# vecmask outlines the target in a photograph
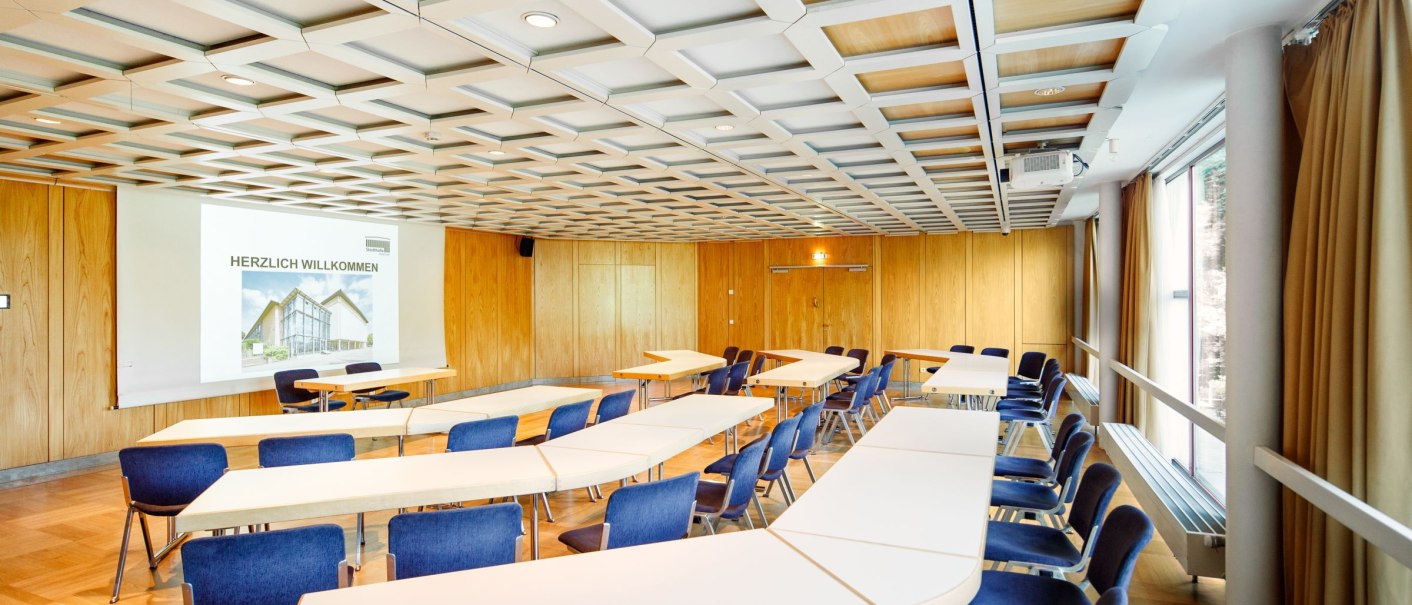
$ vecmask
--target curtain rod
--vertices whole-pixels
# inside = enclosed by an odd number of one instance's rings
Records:
[[[1165,146],[1131,179],[1124,186],[1132,184],[1143,174],[1149,172],[1162,164],[1165,160],[1178,151],[1190,140],[1225,110],[1226,99],[1223,93],[1192,122],[1177,135]]]
[[[1342,5],[1346,4],[1346,0],[1332,0],[1315,11],[1304,21],[1303,25],[1295,28],[1285,35],[1282,41],[1282,46],[1299,45],[1307,45],[1313,41],[1322,23],[1326,19]]]

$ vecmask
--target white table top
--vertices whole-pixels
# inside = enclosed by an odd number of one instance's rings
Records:
[[[1004,396],[1008,387],[1008,375],[1010,364],[1008,358],[926,349],[905,349],[885,351],[904,358],[939,362],[940,369],[922,385],[922,390],[929,393],[988,396]]]
[[[189,443],[218,443],[227,447],[252,446],[265,438],[337,433],[347,433],[359,438],[403,435],[412,409],[377,409],[341,412],[267,415],[194,419],[183,420],[138,441],[138,445],[167,445]]]
[[[882,423],[871,429],[858,441],[858,445],[872,447],[994,457],[996,449],[996,427],[999,421],[996,412],[955,410],[951,414],[937,415],[928,409],[909,407],[896,407],[888,413],[888,418],[897,418],[897,422]]]
[[[613,421],[615,423],[648,425],[699,429],[705,433],[703,437],[713,435],[770,409],[773,404],[769,398],[695,394],[674,401],[669,405],[657,405],[645,410],[634,412]]]
[[[554,408],[567,404],[596,399],[602,396],[601,389],[537,385],[439,403],[416,408],[408,422],[408,435],[446,432],[456,424],[467,420],[524,415]]]
[[[615,379],[673,380],[726,366],[725,358],[689,350],[670,350],[668,351],[646,351],[643,355],[658,362],[619,370],[612,373]]]
[[[636,454],[647,457],[651,464],[657,464],[688,449],[707,437],[704,431],[697,429],[608,422],[594,427],[592,431],[586,429],[540,444],[541,449],[582,450]]]
[[[346,392],[406,383],[452,377],[456,376],[456,370],[447,368],[436,369],[426,368],[396,368],[364,373],[326,376],[296,381],[294,387],[317,391]]]
[[[858,360],[846,356],[832,355],[802,350],[768,350],[758,353],[769,358],[784,360],[791,362],[783,366],[764,371],[747,379],[747,384],[754,386],[817,388],[859,366]]]

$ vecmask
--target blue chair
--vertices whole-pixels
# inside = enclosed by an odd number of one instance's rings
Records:
[[[629,413],[636,392],[631,390],[607,394],[602,397],[598,405],[593,425],[601,424],[624,416]]]
[[[1085,421],[1081,414],[1072,413],[1065,417],[1055,435],[1054,444],[1050,452],[1050,458],[1046,460],[1019,456],[996,456],[994,476],[1052,484],[1055,473],[1053,465],[1059,460],[1063,448],[1068,442],[1069,437],[1075,432],[1083,429]]]
[[[398,514],[389,521],[388,532],[387,577],[389,581],[513,563],[520,560],[523,552],[523,509],[517,502],[509,502],[456,509]]]
[[[875,367],[869,371],[856,387],[848,401],[832,400],[825,400],[823,413],[828,415],[828,420],[825,424],[825,440],[831,440],[833,433],[838,431],[840,421],[852,445],[856,442],[849,420],[855,421],[861,435],[866,434],[861,415],[869,406],[880,378],[882,367]]]
[[[736,346],[727,346],[724,350],[722,356],[727,366],[732,365],[738,356],[740,349]]]
[[[1121,474],[1112,466],[1098,462],[1086,470],[1079,484],[1078,491],[1068,515],[1068,525],[1082,538],[1083,551],[1076,548],[1064,530],[1031,524],[997,521],[989,521],[986,538],[985,559],[1003,564],[1002,570],[1016,563],[1029,567],[1032,573],[1036,570],[1050,571],[1055,577],[1065,578],[1065,574],[1081,572],[1088,562],[1112,497],[1121,481]]]
[[[356,453],[353,436],[347,434],[326,434],[288,437],[263,438],[257,445],[260,466],[264,468],[349,461],[354,459]],[[364,512],[356,514],[356,544],[354,568],[361,569],[362,550],[365,544],[365,533]],[[267,523],[265,529],[270,529]]]
[[[989,347],[982,349],[980,355],[1004,358],[1008,358],[1009,354],[1009,350],[1005,348],[993,347]]]
[[[320,408],[319,403],[320,396],[317,392],[295,387],[294,383],[301,380],[319,378],[318,372],[312,369],[296,369],[276,372],[273,376],[277,397],[283,413],[312,412],[318,412]],[[344,408],[348,404],[342,401],[332,400],[327,403],[330,411]]]
[[[1019,445],[1022,434],[1026,428],[1034,428],[1039,435],[1041,441],[1046,448],[1053,448],[1049,430],[1052,418],[1057,410],[1060,398],[1063,394],[1067,379],[1063,374],[1053,377],[1046,386],[1041,408],[1036,410],[1026,409],[1007,409],[999,410],[1001,422],[1008,423],[1009,427],[1005,440],[1004,455],[1012,455]]]
[[[1126,603],[1126,594],[1140,553],[1153,536],[1153,525],[1148,517],[1136,507],[1125,505],[1113,509],[1098,536],[1087,574],[1087,580],[1102,596],[1098,602],[1105,605]],[[981,586],[971,605],[1090,605],[1090,601],[1079,586],[1062,579],[1010,572],[986,570],[982,572]]]
[[[805,408],[799,415],[800,420],[797,438],[794,449],[789,456],[789,460],[801,460],[812,482],[817,481],[816,476],[809,462],[808,456],[813,453],[823,408],[823,403],[816,403]]]
[[[969,345],[954,345],[949,348],[949,351],[955,353],[974,354],[975,348]],[[934,374],[940,369],[940,366],[934,366],[925,368],[926,372]]]
[[[1046,354],[1042,352],[1030,351],[1022,354],[1017,369],[1017,375],[1011,376],[1010,383],[1036,384],[1040,378],[1042,370],[1047,358]]]
[[[755,356],[755,352],[753,350],[743,349],[738,354],[734,361],[731,365],[742,363],[750,364]]]
[[[451,428],[448,434],[446,452],[457,452],[504,448],[514,446],[519,420],[518,416],[499,417],[467,421],[458,423]]]
[[[844,347],[835,345],[830,345],[832,346],[827,346],[823,353],[829,355],[837,355],[841,356],[844,352]]]
[[[544,434],[516,441],[515,446],[537,445],[559,437],[574,433],[586,427],[593,400],[585,401],[563,405],[554,409],[549,420],[548,425]],[[547,494],[541,493],[537,497],[541,498],[547,518],[551,523],[555,521],[547,499]]]
[[[702,480],[696,486],[694,519],[704,525],[709,533],[716,534],[716,525],[722,518],[739,523],[742,517],[749,528],[755,528],[749,516],[748,507],[753,500],[758,504],[755,488],[766,445],[765,441],[756,441],[742,447],[726,483]]]
[[[344,559],[344,534],[341,527],[331,523],[265,532],[193,539],[182,547],[184,566],[183,600],[186,605],[296,605],[304,594],[342,588],[349,585],[352,573]]]
[[[800,414],[778,423],[768,436],[761,436],[752,442],[766,442],[766,448],[757,480],[766,482],[765,496],[768,497],[776,483],[780,483],[786,506],[794,502],[794,492],[785,471],[791,454],[799,438]],[[726,455],[707,466],[704,472],[712,474],[731,475],[740,453]],[[757,498],[756,503],[764,527],[768,527],[763,508]]]
[[[872,406],[865,408],[875,423],[879,420],[879,412],[885,413],[889,408],[883,401],[886,397],[886,389],[890,379],[895,361],[895,356],[889,357],[885,356],[883,361],[878,367],[874,368],[877,372],[877,380],[871,400],[877,407],[876,411]],[[825,400],[842,401],[851,401],[853,392],[856,388],[856,382],[862,378],[858,377],[849,377],[855,384],[829,395]]]
[[[728,388],[730,371],[732,366],[729,365],[724,367],[711,370],[706,377],[706,385],[701,389],[694,391],[694,393],[702,393],[710,395],[725,395]]]
[[[745,383],[750,367],[750,361],[742,361],[734,364],[728,367],[726,386],[724,390],[721,394],[733,396],[748,395],[748,393],[742,393],[745,389]]]
[[[1047,519],[1055,528],[1065,528],[1064,521],[1060,516],[1074,497],[1076,478],[1093,443],[1093,436],[1085,432],[1075,432],[1069,439],[1057,465],[1054,485],[998,480],[993,482],[991,506],[999,508],[992,519],[1001,520],[1015,520],[1016,514],[1037,515],[1043,521]]]
[[[1045,384],[1054,377],[1062,374],[1058,359],[1050,358],[1044,362],[1039,379],[1032,382],[1020,382],[1012,381],[1008,384],[1005,399],[996,405],[998,410],[1006,407],[1026,407],[1037,408],[1042,397]]]
[[[355,408],[358,403],[362,403],[365,409],[370,402],[378,402],[389,408],[392,403],[398,403],[399,407],[403,407],[402,401],[410,397],[410,392],[399,390],[389,390],[381,387],[353,391]],[[379,371],[383,369],[378,362],[360,362],[346,365],[345,372],[350,375],[355,374]]]
[[[700,473],[692,472],[667,479],[623,487],[614,492],[608,500],[603,523],[592,525],[563,532],[559,537],[560,541],[576,552],[588,552],[648,544],[685,538],[689,533],[695,508],[696,487],[700,478]]]
[[[170,518],[175,516],[222,476],[228,467],[227,451],[219,444],[199,443],[191,444],[126,448],[119,452],[123,496],[128,505],[111,601],[118,600],[131,533],[133,517],[137,515],[142,531],[150,569],[154,569],[187,536],[176,534],[174,524]],[[147,517],[167,517],[167,543],[154,554]]]
[[[1100,595],[1096,605],[1128,605],[1128,597],[1126,589],[1118,587],[1116,588],[1111,588]]]

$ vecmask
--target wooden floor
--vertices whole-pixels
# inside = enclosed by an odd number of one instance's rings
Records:
[[[107,603],[116,563],[124,510],[116,464],[36,483],[0,486],[0,599],[0,603]],[[1134,604],[1224,604],[1224,581],[1205,578],[1193,585],[1158,535],[1142,554],[1130,595]],[[181,603],[181,556],[171,556],[153,572],[149,572],[140,539],[135,535],[130,547],[121,603]],[[543,557],[574,556],[556,540],[559,532],[602,520],[603,502],[591,503],[582,489],[549,496],[557,523],[541,523]],[[387,521],[395,511],[367,513],[368,542],[362,571],[355,575],[355,585],[385,581],[384,557]],[[666,462],[667,476],[700,470],[722,454],[720,439],[713,444],[704,443]],[[815,470],[823,474],[848,448],[846,437],[821,447],[814,459]],[[396,449],[393,439],[359,440],[360,457],[395,456]],[[409,439],[407,455],[435,452],[444,449],[444,435]],[[519,437],[543,433],[548,412],[522,418]],[[254,448],[232,448],[232,468],[255,467]],[[807,491],[811,482],[801,466],[791,465],[791,480],[800,493]],[[770,414],[764,427],[758,422],[741,430],[742,444],[769,429],[774,419]],[[345,529],[351,553],[354,520],[352,515],[311,521],[340,523]],[[771,519],[784,509],[777,497],[762,500]],[[584,385],[612,391],[634,388],[628,382]],[[1137,504],[1124,485],[1113,504]],[[1034,442],[1021,449],[1023,454],[1039,457],[1044,454]],[[161,540],[166,531],[160,520],[154,522],[154,539]],[[1089,461],[1107,461],[1107,457],[1096,448]]]

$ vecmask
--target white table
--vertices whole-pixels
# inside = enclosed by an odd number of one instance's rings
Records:
[[[939,363],[940,368],[921,386],[924,393],[970,396],[981,402],[980,409],[990,409],[998,399],[1003,398],[1008,388],[1009,359],[999,357],[926,349],[902,349],[884,351],[902,359],[905,379],[903,385],[904,393],[900,400],[922,397],[910,395],[911,361],[916,360]]]
[[[768,358],[787,363],[748,378],[747,383],[751,386],[776,387],[777,420],[782,419],[787,412],[789,388],[798,388],[810,392],[809,405],[818,400],[818,390],[849,371],[859,367],[859,361],[851,357],[800,350],[765,350],[757,354]]]
[[[618,379],[634,379],[638,381],[638,408],[643,409],[649,407],[652,401],[671,400],[671,381],[723,367],[727,364],[724,358],[690,350],[670,350],[666,351],[645,351],[644,356],[657,362],[614,371],[611,376]],[[654,399],[650,397],[650,383],[654,380],[666,382],[666,392],[665,397]]]
[[[468,420],[524,415],[556,408],[562,405],[601,398],[602,389],[537,385],[466,398],[414,408],[408,422],[408,434],[446,433],[455,424]]]
[[[896,421],[879,423],[858,440],[857,445],[876,448],[903,449],[928,452],[994,457],[996,452],[996,414],[974,411],[958,411],[954,414],[935,415],[931,409],[914,407],[895,407],[885,416]]]
[[[419,381],[423,382],[427,401],[435,404],[435,380],[456,376],[456,370],[447,368],[436,369],[420,368],[396,368],[364,373],[326,376],[296,381],[293,386],[297,388],[318,391],[320,412],[327,412],[330,395],[336,393],[349,393],[356,391]]]

